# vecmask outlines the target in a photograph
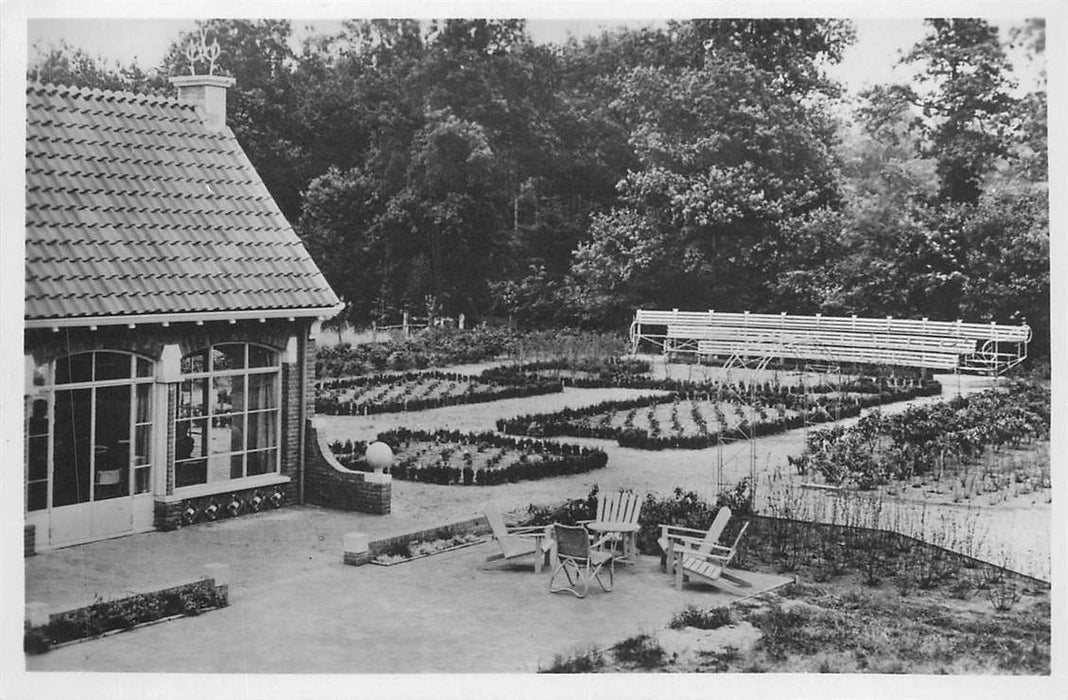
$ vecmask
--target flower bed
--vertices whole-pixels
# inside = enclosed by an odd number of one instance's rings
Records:
[[[317,413],[331,415],[364,415],[421,410],[446,406],[484,402],[561,392],[562,387],[559,381],[527,376],[525,381],[507,384],[480,379],[457,373],[435,372],[423,372],[394,375],[377,375],[323,380],[318,383],[315,409]]]
[[[389,472],[396,479],[448,485],[484,486],[587,472],[606,466],[607,456],[604,451],[575,445],[503,436],[490,432],[465,434],[458,431],[441,430],[433,432],[400,429],[379,434],[377,440],[390,444],[396,455]],[[366,442],[334,442],[330,447],[340,463],[350,469],[365,471],[369,468],[363,460]]]
[[[178,586],[107,601],[98,599],[90,605],[52,615],[46,624],[27,628],[24,637],[24,650],[29,653],[42,653],[55,646],[83,639],[96,637],[117,631],[124,631],[146,624],[186,616],[194,616],[206,611],[228,606],[228,591],[226,586],[217,586],[211,577]]]
[[[773,434],[807,425],[858,416],[863,408],[940,392],[942,386],[935,384],[876,387],[878,391],[827,391],[802,393],[790,387],[741,386],[685,394],[674,392],[666,396],[652,396],[620,401],[610,401],[579,409],[566,409],[557,413],[526,415],[497,421],[497,429],[503,433],[547,437],[564,435],[616,440],[620,446],[642,449],[701,449],[732,441]],[[857,383],[849,383],[850,390],[857,387]],[[751,406],[742,400],[753,400]]]
[[[853,486],[866,489],[893,481],[906,481],[918,476],[931,474],[957,481],[971,493],[1000,489],[1015,483],[1026,483],[1033,490],[1050,488],[1049,463],[1036,470],[1025,463],[1010,462],[1007,469],[999,467],[1000,459],[983,457],[1032,441],[1049,439],[1050,431],[1050,391],[1047,387],[1015,381],[1005,389],[992,389],[973,395],[921,407],[911,407],[895,416],[869,415],[849,429],[837,426],[817,431],[808,436],[805,453],[789,460],[800,474],[818,474],[828,484]]]
[[[591,358],[561,359],[502,366],[488,369],[480,375],[483,379],[505,383],[521,383],[533,376],[561,381],[568,385],[583,388],[605,388],[630,386],[648,379],[645,375],[651,370],[649,362],[639,359],[617,358]]]
[[[688,394],[715,394],[725,388],[741,395],[755,394],[764,397],[838,392],[872,394],[886,393],[896,395],[904,391],[915,390],[921,395],[939,394],[942,386],[935,380],[902,370],[890,376],[867,374],[844,377],[839,381],[827,381],[811,386],[803,386],[778,382],[734,383],[727,385],[715,380],[691,380],[649,377],[650,365],[645,361],[626,358],[617,358],[609,360],[558,360],[501,366],[485,370],[480,377],[486,380],[504,383],[519,383],[532,377],[551,378],[577,388],[619,388],[660,390]]]
[[[400,543],[381,553],[372,559],[371,563],[383,566],[390,566],[422,558],[479,544],[485,542],[485,538],[470,533],[468,534],[458,534],[450,537],[418,542],[408,542]]]

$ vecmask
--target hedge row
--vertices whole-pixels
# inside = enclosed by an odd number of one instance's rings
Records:
[[[460,431],[440,430],[431,432],[401,428],[380,433],[376,439],[390,445],[400,454],[411,442],[482,446],[514,450],[520,453],[520,462],[509,466],[492,469],[438,465],[420,466],[408,462],[402,457],[394,462],[389,471],[395,479],[441,484],[474,485],[492,485],[581,473],[604,467],[609,459],[603,450],[570,444],[504,436],[494,432],[464,433]],[[331,448],[341,464],[349,468],[364,471],[368,469],[362,458],[366,451],[366,443],[361,441],[332,442]],[[542,456],[536,461],[528,461],[531,454]]]
[[[554,377],[570,385],[593,388],[622,386],[631,381],[639,381],[652,369],[648,361],[630,358],[581,358],[577,359],[561,359],[502,366],[485,370],[480,376],[484,379],[506,383],[521,383],[531,376],[538,376],[539,372],[580,372],[597,376],[580,378],[570,377]]]
[[[524,384],[504,385],[482,391],[468,392],[447,396],[371,402],[352,400],[344,401],[333,395],[317,396],[315,402],[315,413],[330,415],[367,415],[424,410],[433,408],[489,402],[506,399],[535,396],[562,392],[562,386],[559,381],[538,379]],[[468,376],[464,376],[464,380],[473,380]],[[334,380],[340,382],[351,380]]]
[[[620,388],[669,391],[682,394],[715,395],[731,392],[744,396],[752,394],[773,402],[777,396],[781,400],[789,396],[837,392],[877,394],[912,389],[939,394],[942,386],[937,380],[905,376],[879,377],[863,376],[840,382],[830,382],[813,385],[791,385],[778,382],[759,382],[748,384],[742,381],[728,384],[712,380],[700,381],[640,376],[645,372],[609,371],[608,367],[596,377],[560,377],[566,385],[578,388]],[[503,383],[519,383],[541,371],[559,369],[576,369],[564,361],[504,366],[486,370],[479,376],[485,380]]]
[[[609,401],[579,409],[568,409],[552,414],[526,415],[497,421],[497,429],[503,433],[545,437],[566,436],[587,438],[614,439],[620,446],[651,450],[670,449],[700,449],[747,438],[751,432],[757,437],[774,434],[801,427],[807,424],[828,422],[860,415],[862,409],[896,401],[906,400],[941,392],[941,385],[935,384],[842,399],[822,396],[808,398],[794,394],[785,395],[783,405],[787,408],[800,411],[799,415],[761,420],[750,425],[745,421],[730,430],[687,436],[653,436],[644,430],[592,425],[582,420],[589,416],[612,411],[627,410],[678,401],[681,397],[677,394],[617,401]]]

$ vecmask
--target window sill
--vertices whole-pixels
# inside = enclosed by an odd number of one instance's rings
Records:
[[[205,496],[256,488],[264,488],[291,482],[290,477],[275,473],[237,479],[177,488],[172,495],[158,496],[157,500],[166,503]]]

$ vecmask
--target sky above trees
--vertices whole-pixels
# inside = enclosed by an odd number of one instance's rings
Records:
[[[64,18],[31,20],[28,24],[29,61],[62,41],[85,50],[88,54],[125,64],[135,61],[143,68],[158,65],[171,43],[180,33],[192,30],[195,24],[193,19]],[[856,93],[868,85],[908,80],[909,69],[897,65],[898,52],[905,52],[923,36],[923,21],[919,16],[895,18],[855,18],[857,41],[846,50],[840,63],[829,68],[828,72],[831,77],[842,82],[850,93]],[[636,27],[659,24],[655,22],[637,19],[606,19],[528,19],[526,29],[536,43],[561,43],[570,36],[583,37],[619,26]],[[299,51],[301,40],[312,34],[325,34],[340,30],[341,20],[320,19],[303,21],[294,13],[292,42],[294,51]],[[1024,73],[1026,83],[1030,74],[1023,55],[1009,53],[1018,73]],[[1010,26],[1021,23],[1022,18],[991,20],[1004,36]]]

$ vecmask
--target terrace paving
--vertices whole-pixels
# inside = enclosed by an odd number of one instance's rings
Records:
[[[655,557],[641,557],[635,564],[617,567],[614,590],[608,594],[595,587],[586,599],[548,592],[549,570],[533,575],[529,560],[486,562],[498,549],[493,541],[393,566],[348,567],[341,563],[340,533],[359,528],[379,533],[404,531],[403,519],[342,514],[319,508],[297,507],[165,534],[151,533],[86,545],[38,555],[28,560],[28,600],[45,592],[56,595],[71,588],[41,586],[41,577],[76,579],[77,584],[110,583],[116,588],[179,579],[211,561],[232,565],[229,608],[55,649],[44,655],[27,657],[28,671],[354,673],[470,672],[530,672],[549,664],[556,654],[610,645],[635,634],[661,628],[688,603],[709,607],[727,604],[739,597],[710,586],[693,585],[677,591]],[[752,573],[756,592],[787,583],[789,578]],[[84,561],[110,562],[88,569]]]

